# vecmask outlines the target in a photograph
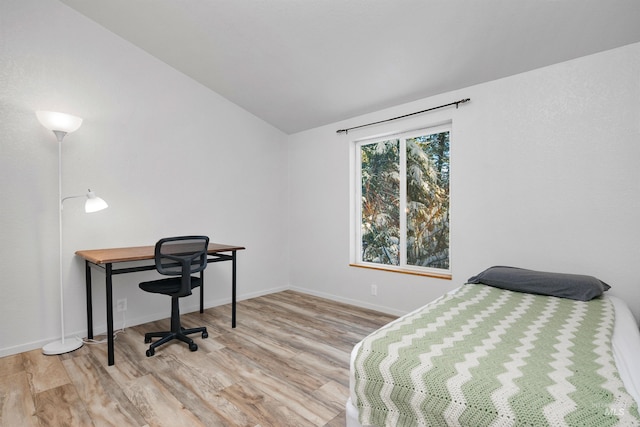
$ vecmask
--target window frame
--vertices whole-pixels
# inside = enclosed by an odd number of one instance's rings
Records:
[[[406,139],[445,132],[449,131],[449,144],[453,140],[452,121],[448,121],[406,130],[393,132],[360,138],[351,141],[350,159],[351,163],[350,173],[351,183],[350,217],[351,231],[351,247],[350,266],[425,276],[451,280],[451,262],[452,256],[450,239],[448,248],[449,258],[449,269],[416,266],[407,264],[407,217],[406,213],[407,197],[407,168]],[[400,208],[399,228],[400,236],[399,247],[401,252],[399,265],[392,265],[370,262],[362,260],[362,169],[361,146],[394,139],[399,139],[399,162],[400,190],[399,198]],[[449,148],[449,172],[451,175],[451,147]],[[451,192],[449,190],[449,213],[450,207]],[[449,236],[451,236],[451,228],[449,228]]]

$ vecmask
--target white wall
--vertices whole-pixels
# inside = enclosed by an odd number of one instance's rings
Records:
[[[290,281],[292,288],[401,315],[464,283],[471,276],[493,265],[509,265],[541,270],[594,275],[612,286],[611,294],[623,297],[640,319],[640,280],[637,269],[640,253],[640,43],[423,100],[293,135],[289,139],[290,163]],[[451,261],[452,281],[349,267],[349,153],[351,141],[367,135],[419,127],[449,119],[453,121],[451,151]],[[336,130],[425,109],[469,97],[469,104],[400,121],[337,135]],[[377,284],[378,296],[370,296],[370,284]]]
[[[60,337],[58,282],[58,223],[57,144],[54,135],[39,124],[33,111],[41,109],[68,112],[85,118],[81,128],[63,140],[63,194],[81,194],[89,187],[110,203],[110,209],[89,215],[84,214],[80,199],[65,202],[63,268],[65,277],[66,331],[86,335],[83,263],[72,254],[79,249],[152,244],[161,237],[177,234],[207,234],[214,241],[247,246],[238,256],[238,290],[240,299],[287,288],[287,230],[282,212],[287,203],[286,135],[55,0],[3,0],[0,4],[0,147],[1,242],[0,356],[35,348]],[[128,298],[127,325],[168,316],[170,304],[166,297],[144,294],[136,285],[154,273],[139,273],[115,277],[113,299]],[[207,306],[230,301],[230,263],[213,264],[206,270]],[[104,275],[94,273],[96,330],[105,330],[104,295]],[[182,306],[194,308],[197,303],[195,295]],[[116,327],[122,326],[120,314],[116,313]]]

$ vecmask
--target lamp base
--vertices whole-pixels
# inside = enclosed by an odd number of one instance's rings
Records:
[[[70,352],[78,349],[83,346],[83,341],[74,337],[73,339],[65,340],[65,342],[59,341],[53,342],[46,345],[42,348],[43,354],[48,355],[57,355]]]

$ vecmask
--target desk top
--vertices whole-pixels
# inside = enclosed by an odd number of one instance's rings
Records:
[[[75,254],[95,264],[102,264],[134,261],[154,259],[155,244],[151,246],[130,247],[118,248],[99,249],[87,250],[80,250],[75,252]],[[244,247],[217,243],[210,243],[208,247],[208,254],[213,254],[221,252],[229,252],[246,249]]]

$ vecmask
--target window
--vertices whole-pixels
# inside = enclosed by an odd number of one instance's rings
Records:
[[[355,265],[377,267],[449,277],[450,260],[449,255],[449,233],[450,126],[439,127],[382,138],[359,141],[355,143],[355,196],[354,205]]]

